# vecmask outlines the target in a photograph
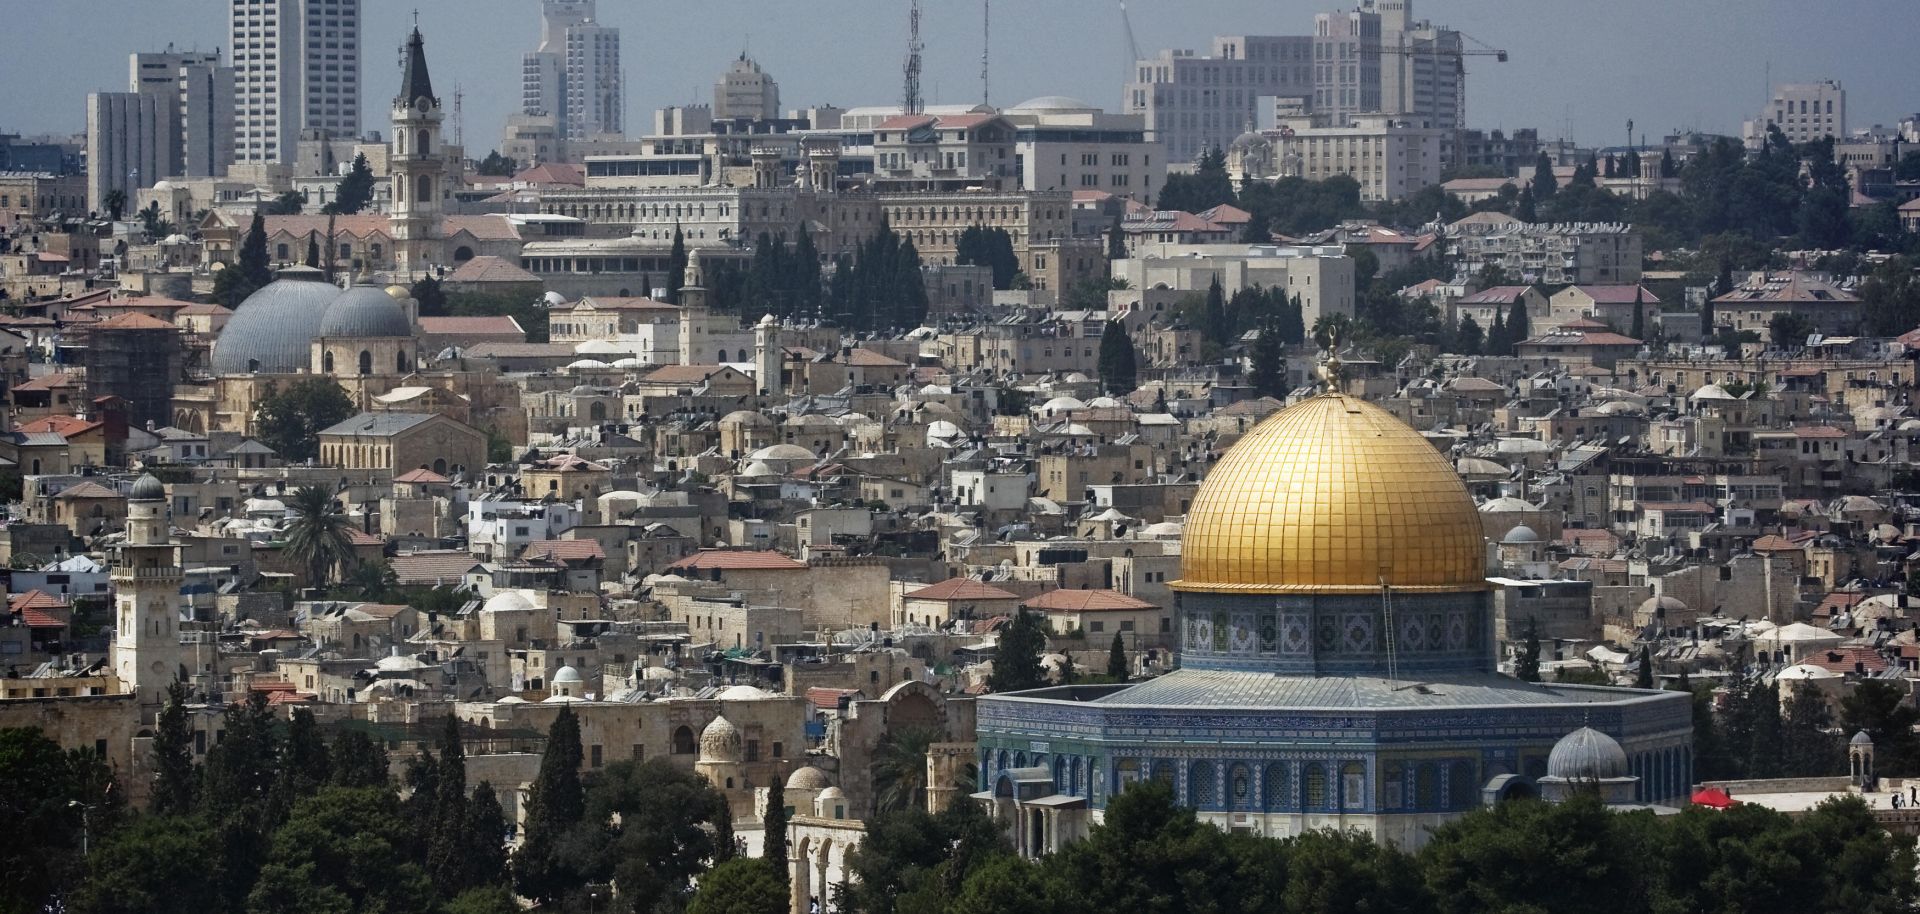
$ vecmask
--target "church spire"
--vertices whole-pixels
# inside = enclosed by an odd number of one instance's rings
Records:
[[[417,25],[413,30],[407,44],[403,72],[402,93],[396,100],[396,107],[414,107],[419,98],[427,98],[432,107],[439,107],[439,101],[432,88],[424,51],[424,42]]]

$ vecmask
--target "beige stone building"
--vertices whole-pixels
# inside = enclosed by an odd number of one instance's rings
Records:
[[[441,415],[409,413],[364,413],[320,432],[320,459],[328,465],[357,470],[377,470],[398,474],[424,466],[441,475],[471,472],[486,466],[487,442],[485,433]]]

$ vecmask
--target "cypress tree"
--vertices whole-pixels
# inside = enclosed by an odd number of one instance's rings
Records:
[[[1522,188],[1517,200],[1514,217],[1524,223],[1533,223],[1538,221],[1537,207],[1534,194],[1531,185]]]
[[[791,295],[791,312],[811,317],[819,317],[822,302],[821,269],[819,254],[811,233],[803,223],[798,230],[794,251],[789,260],[789,284]]]
[[[176,682],[168,685],[166,705],[158,716],[153,746],[155,761],[155,781],[152,797],[153,810],[156,814],[183,816],[193,812],[197,774],[191,752],[191,727],[189,714],[185,706],[186,686]]]
[[[1137,365],[1134,345],[1122,322],[1118,320],[1108,320],[1104,326],[1099,350],[1098,369],[1106,393],[1117,396],[1133,391],[1137,385]]]
[[[1659,167],[1659,177],[1664,178],[1672,178],[1677,176],[1677,168],[1670,149],[1663,150],[1661,161]]]
[[[1000,633],[992,672],[989,678],[989,688],[995,692],[1009,692],[1037,688],[1045,684],[1046,680],[1040,664],[1040,657],[1046,646],[1046,638],[1040,622],[1025,608],[1021,608]]]
[[[1284,363],[1284,346],[1277,320],[1269,319],[1262,324],[1249,352],[1251,362],[1250,381],[1257,394],[1281,399],[1287,394]]]
[[[784,803],[784,781],[776,776],[771,782],[768,790],[766,811],[763,823],[763,858],[772,864],[784,884],[790,879],[788,840],[789,815]]]
[[[1633,307],[1632,324],[1630,336],[1637,340],[1645,340],[1645,318],[1643,306],[1644,289],[1637,288]]]
[[[1545,151],[1541,151],[1537,156],[1531,183],[1534,198],[1537,203],[1543,203],[1554,195],[1558,188],[1557,180],[1553,172],[1553,163]]]
[[[568,861],[561,855],[559,846],[563,837],[584,816],[584,795],[579,770],[583,754],[577,719],[568,707],[563,706],[551,727],[538,775],[527,797],[524,840],[512,861],[517,893],[551,905],[580,882]]]
[[[375,177],[364,154],[357,154],[347,174],[338,184],[334,202],[330,205],[330,212],[342,215],[351,215],[359,213],[372,202],[375,188]],[[404,193],[403,189],[395,193]]]
[[[468,858],[469,841],[464,752],[457,718],[449,713],[442,734],[431,803],[426,864],[428,874],[445,897],[450,898],[474,884],[467,868],[471,862]]]
[[[1502,313],[1496,308],[1493,324],[1486,336],[1486,352],[1491,355],[1510,355],[1510,336]]]
[[[1286,300],[1281,316],[1280,328],[1283,342],[1292,345],[1300,345],[1306,341],[1306,327],[1304,317],[1304,305],[1300,296],[1296,294]]]
[[[1653,661],[1649,646],[1643,646],[1640,653],[1638,669],[1635,680],[1635,688],[1644,689],[1653,689],[1655,682],[1653,668]]]
[[[1227,320],[1225,295],[1217,274],[1212,280],[1206,296],[1204,318],[1207,324],[1203,329],[1205,338],[1222,346],[1227,344],[1230,333]]]
[[[1541,682],[1540,669],[1540,644],[1535,620],[1530,618],[1526,629],[1522,648],[1515,662],[1515,677],[1523,681],[1532,682]]]
[[[1464,315],[1459,322],[1455,335],[1457,348],[1462,354],[1477,355],[1482,352],[1485,341],[1485,333],[1471,315]]]
[[[331,760],[328,748],[319,732],[317,722],[312,712],[305,708],[297,708],[292,712],[288,726],[283,774],[288,777],[293,788],[292,796],[296,798],[310,795],[331,780]]]
[[[1619,163],[1614,155],[1610,153],[1604,161],[1604,176],[1608,178],[1613,178],[1618,176]]]
[[[508,882],[507,827],[505,814],[489,781],[480,781],[466,805],[466,825],[463,836],[467,846],[465,852],[470,886],[495,885]]]
[[[686,272],[689,262],[683,231],[680,225],[676,222],[669,258],[669,264],[666,282],[666,297],[668,304],[680,304],[680,291],[685,284]]]
[[[319,247],[317,237],[314,233],[310,232],[304,264],[306,267],[318,269],[321,264]]]
[[[1111,643],[1108,660],[1107,675],[1118,682],[1126,682],[1129,678],[1129,666],[1121,633],[1116,632]]]
[[[1516,299],[1512,304],[1506,325],[1507,333],[1513,346],[1523,342],[1531,336],[1529,318],[1524,300]]]
[[[1116,211],[1107,235],[1107,256],[1110,261],[1127,259],[1128,255],[1125,239],[1122,214]]]

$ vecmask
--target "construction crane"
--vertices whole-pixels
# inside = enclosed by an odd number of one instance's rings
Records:
[[[1508,62],[1510,57],[1508,50],[1495,48],[1464,33],[1459,33],[1464,40],[1471,41],[1480,47],[1455,49],[1439,47],[1436,41],[1429,40],[1423,45],[1402,44],[1397,47],[1379,47],[1382,55],[1408,58],[1409,64],[1401,68],[1403,76],[1403,113],[1413,113],[1413,71],[1412,60],[1422,58],[1437,58],[1447,57],[1453,59],[1455,70],[1456,115],[1461,125],[1465,124],[1465,76],[1464,57],[1491,57],[1500,63]],[[1402,33],[1403,43],[1406,36]]]
[[[1132,79],[1131,74],[1133,69],[1141,58],[1141,52],[1130,21],[1125,0],[1120,0],[1119,9],[1127,43],[1127,49],[1131,56],[1127,62],[1128,82]]]

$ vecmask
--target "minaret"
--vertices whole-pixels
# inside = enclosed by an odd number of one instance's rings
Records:
[[[149,473],[137,481],[129,494],[126,541],[111,572],[115,606],[114,638],[111,648],[112,666],[124,689],[136,695],[140,707],[157,707],[165,701],[167,685],[179,679],[184,656],[179,639],[179,595],[183,579],[175,548],[171,543],[164,484]]]
[[[778,396],[784,393],[781,375],[783,360],[783,349],[780,339],[780,325],[771,314],[766,314],[755,327],[755,345],[756,385],[764,396]]]
[[[393,200],[390,222],[398,270],[409,275],[425,272],[431,264],[442,259],[442,190],[445,165],[441,143],[442,114],[440,101],[433,93],[420,32],[415,27],[407,44],[401,91],[394,100],[392,114],[392,142],[390,166]]]

